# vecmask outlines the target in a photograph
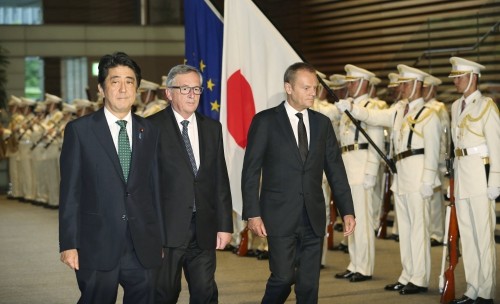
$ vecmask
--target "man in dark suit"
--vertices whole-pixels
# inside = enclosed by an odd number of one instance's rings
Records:
[[[115,303],[119,284],[124,288],[123,304],[152,303],[154,288],[154,269],[162,264],[162,229],[159,214],[157,158],[158,132],[151,123],[131,113],[131,109],[141,77],[140,67],[124,53],[119,52],[101,57],[99,65],[98,89],[105,99],[105,106],[98,111],[68,123],[66,127],[60,162],[61,166],[61,181],[59,221],[59,234],[61,261],[76,271],[76,275],[81,294],[79,303]]]
[[[155,303],[176,303],[181,289],[181,274],[183,269],[189,286],[190,296],[190,303],[218,303],[218,292],[214,277],[216,266],[216,249],[224,249],[231,239],[232,228],[232,206],[229,182],[223,148],[221,124],[196,112],[202,90],[202,76],[196,68],[186,65],[179,65],[172,68],[167,77],[167,87],[165,91],[171,106],[147,118],[160,129],[158,162],[161,188],[160,193],[163,220],[165,224],[166,245],[164,262],[157,278]]]
[[[249,130],[242,174],[243,218],[248,221],[248,228],[260,237],[267,236],[269,247],[270,266],[271,274],[268,280],[262,303],[284,303],[291,292],[291,285],[295,284],[297,303],[318,303],[319,276],[322,246],[326,223],[326,212],[322,188],[323,170],[326,175],[336,203],[345,223],[345,235],[353,234],[355,224],[353,203],[346,174],[331,122],[325,115],[307,109],[313,105],[318,85],[315,68],[305,63],[295,63],[288,68],[284,76],[284,86],[288,99],[278,106],[261,112],[255,115]]]

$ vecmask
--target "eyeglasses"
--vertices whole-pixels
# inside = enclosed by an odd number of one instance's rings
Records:
[[[175,89],[179,89],[181,94],[186,95],[188,95],[192,90],[195,95],[201,95],[203,91],[203,87],[195,86],[196,87],[182,86],[170,86],[169,88]]]

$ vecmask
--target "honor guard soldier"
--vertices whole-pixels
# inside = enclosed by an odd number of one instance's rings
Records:
[[[25,117],[20,113],[21,99],[11,94],[8,104],[11,117],[8,129],[5,129],[3,135],[3,139],[7,146],[6,149],[6,155],[9,159],[9,171],[10,183],[9,187],[8,198],[13,199],[19,199],[21,195],[21,190],[20,185],[21,185],[18,162],[19,154],[19,144],[18,140],[19,132],[21,128],[21,124]]]
[[[449,76],[453,79],[457,92],[463,95],[453,103],[451,110],[451,133],[455,150],[454,169],[454,192],[458,223],[462,245],[462,255],[467,286],[464,296],[451,302],[455,304],[472,303],[492,303],[495,295],[496,260],[494,231],[496,223],[495,206],[495,200],[500,192],[500,121],[498,108],[491,98],[482,95],[478,88],[478,81],[484,66],[472,61],[453,56],[450,60],[452,70]]]
[[[313,105],[311,109],[323,114],[329,118],[336,134],[338,134],[338,127],[336,131],[334,127],[338,125],[340,114],[335,106],[327,100],[327,90],[321,85],[319,85],[317,94],[314,100]],[[323,243],[323,247],[321,263],[323,269],[326,265],[326,259],[327,245],[328,231],[326,230],[330,221],[330,213],[331,191],[325,173],[323,173],[323,181],[322,186],[323,194],[325,202],[326,214],[326,224],[325,231],[327,231],[325,235],[325,239]],[[330,87],[334,86],[332,81],[326,79],[326,75],[318,71],[317,70],[317,74],[322,78],[323,82]]]
[[[24,97],[21,97],[22,102],[24,119],[18,140],[19,140],[19,149],[20,155],[19,159],[21,188],[21,194],[23,201],[33,202],[35,198],[35,193],[31,160],[32,160],[31,153],[31,148],[33,143],[31,137],[32,137],[33,127],[38,119],[33,112],[36,101],[32,99]]]
[[[346,271],[334,275],[339,279],[348,279],[352,282],[359,282],[372,279],[375,260],[375,243],[372,196],[378,173],[380,161],[380,156],[361,133],[346,114],[344,113],[340,119],[339,134],[342,154],[353,199],[357,225],[355,232],[348,239],[350,262]],[[376,75],[371,72],[356,66],[349,64],[345,66],[346,78],[349,100],[360,107],[368,109],[378,109],[378,103],[370,98],[368,94],[369,80]],[[378,147],[383,147],[383,127],[361,123],[362,126]]]
[[[432,107],[437,113],[440,119],[442,132],[440,138],[439,170],[438,174],[441,182],[441,186],[434,189],[434,193],[430,202],[430,239],[432,247],[442,245],[444,236],[444,201],[443,188],[445,192],[449,183],[445,183],[446,161],[450,139],[450,116],[444,103],[437,100],[436,98],[438,86],[443,82],[438,78],[430,75],[424,78],[423,93],[424,101],[426,102],[426,106]]]
[[[397,174],[394,174],[391,188],[393,192],[398,218],[398,225],[400,237],[400,251],[403,270],[397,282],[386,286],[385,290],[396,291],[403,295],[426,292],[428,288],[431,268],[429,233],[429,201],[433,193],[433,189],[441,184],[437,173],[438,167],[441,126],[437,113],[431,108],[426,107],[422,95],[422,89],[424,78],[429,74],[414,68],[400,64],[398,68],[401,93],[404,100],[404,106],[397,105],[387,110],[370,110],[357,105],[353,105],[347,101],[341,101],[338,105],[340,110],[352,109],[352,113],[354,117],[369,124],[386,126],[392,128],[391,142],[394,154],[393,158],[396,162]]]
[[[37,102],[34,111],[37,118],[32,127],[31,140],[32,144],[30,148],[33,183],[33,188],[34,198],[32,202],[35,205],[46,205],[48,200],[48,193],[45,181],[45,169],[44,164],[46,156],[45,151],[40,143],[43,142],[46,134],[46,130],[44,127],[44,122],[46,115],[46,111],[47,107],[45,101]]]
[[[51,209],[57,209],[59,205],[59,186],[60,182],[59,173],[59,167],[60,143],[62,136],[62,126],[64,114],[60,109],[61,108],[62,98],[51,94],[45,93],[45,102],[47,105],[47,110],[48,112],[47,119],[44,124],[46,131],[46,137],[43,143],[43,148],[45,152],[45,180],[48,193],[48,202],[47,207]]]

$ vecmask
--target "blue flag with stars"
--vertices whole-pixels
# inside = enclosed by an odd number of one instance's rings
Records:
[[[204,90],[201,96],[198,111],[203,114],[219,121],[220,105],[222,58],[223,36],[223,20],[220,14],[215,8],[209,0],[184,0],[185,24],[185,50],[186,64],[196,67],[202,72]]]

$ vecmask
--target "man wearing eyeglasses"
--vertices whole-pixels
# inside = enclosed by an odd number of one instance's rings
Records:
[[[216,266],[216,249],[224,249],[231,239],[233,229],[232,218],[232,206],[228,174],[224,156],[221,125],[218,121],[211,119],[196,112],[202,92],[202,76],[196,68],[186,65],[179,65],[172,68],[167,77],[166,95],[171,106],[147,118],[160,129],[159,152],[160,197],[166,240],[165,256],[162,267],[157,275],[155,303],[177,303],[181,287],[181,274],[183,269],[190,291],[190,303],[218,303],[218,291],[214,277]]]

